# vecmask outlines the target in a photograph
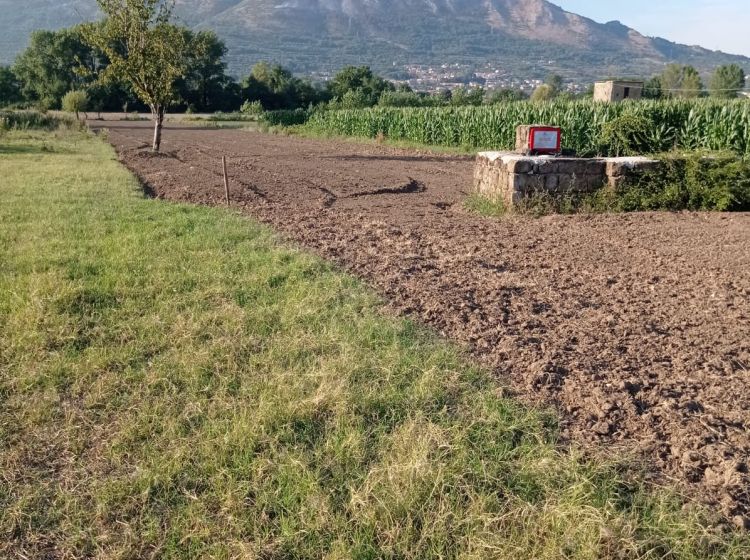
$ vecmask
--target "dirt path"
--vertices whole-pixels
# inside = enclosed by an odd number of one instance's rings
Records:
[[[471,186],[473,163],[470,158],[437,155],[362,144],[172,126],[165,134],[164,154],[156,157],[142,150],[149,144],[148,123],[107,123],[110,137],[125,164],[140,175],[158,197],[204,204],[221,203],[223,195],[220,156],[229,157],[233,203],[301,244],[338,263],[373,284],[397,311],[414,316],[451,338],[463,343],[527,401],[552,403],[563,412],[563,435],[579,441],[621,446],[653,461],[667,478],[681,481],[693,496],[718,507],[738,524],[750,522],[750,214],[664,213],[492,220],[467,214],[461,204]]]

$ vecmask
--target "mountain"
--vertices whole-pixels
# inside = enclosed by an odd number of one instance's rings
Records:
[[[198,29],[213,28],[228,44],[230,70],[236,74],[244,74],[257,59],[279,62],[301,73],[333,71],[345,64],[369,64],[379,71],[393,75],[406,64],[482,64],[490,62],[519,77],[540,77],[555,71],[569,78],[582,80],[610,76],[647,76],[658,72],[669,62],[692,64],[705,73],[723,63],[738,63],[750,71],[750,58],[732,55],[645,36],[617,22],[602,24],[567,11],[545,0],[177,0],[177,16],[182,23]],[[62,27],[97,16],[95,0],[0,0],[0,62],[9,63],[25,45],[32,29]]]

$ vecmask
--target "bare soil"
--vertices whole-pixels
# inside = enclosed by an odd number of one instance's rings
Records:
[[[223,204],[222,155],[228,156],[233,206],[281,231],[286,236],[369,281],[397,312],[412,316],[465,346],[528,403],[553,405],[561,412],[563,437],[599,448],[641,456],[665,480],[679,483],[687,495],[715,507],[739,525],[750,525],[750,214],[653,213],[489,219],[467,213],[462,203],[471,188],[473,158],[362,144],[172,125],[165,132],[162,155],[146,152],[150,138],[149,123],[107,123],[110,138],[122,160],[160,198],[202,204]]]

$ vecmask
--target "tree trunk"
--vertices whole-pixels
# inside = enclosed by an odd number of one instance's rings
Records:
[[[152,112],[154,123],[154,131],[153,144],[152,148],[153,152],[159,152],[161,143],[162,132],[164,117],[164,108],[155,108]]]

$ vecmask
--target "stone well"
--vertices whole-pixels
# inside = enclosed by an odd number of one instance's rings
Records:
[[[533,194],[548,193],[559,195],[590,192],[606,186],[619,187],[633,175],[653,168],[658,165],[659,161],[641,157],[615,158],[578,158],[547,156],[527,156],[512,152],[482,152],[477,155],[474,178],[474,188],[475,192],[495,201],[502,201],[508,208],[516,205],[525,198]]]

